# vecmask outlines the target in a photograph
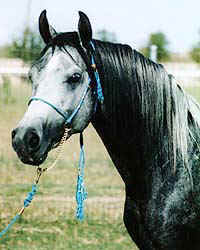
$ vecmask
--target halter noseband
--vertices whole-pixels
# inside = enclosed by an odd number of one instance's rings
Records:
[[[79,103],[70,116],[64,111],[55,105],[41,98],[37,97],[31,97],[28,103],[29,106],[32,101],[40,101],[48,105],[52,108],[59,114],[64,118],[65,122],[65,126],[70,125],[71,125],[73,119],[80,109],[88,92],[91,87],[92,89],[92,78],[94,78],[96,83],[96,91],[93,93],[97,95],[97,100],[103,103],[104,99],[99,74],[96,68],[96,66],[93,53],[91,53],[91,64],[88,63],[86,59],[88,57],[87,56],[84,51],[84,50],[81,46],[77,48],[86,63],[87,69],[89,76],[89,82],[86,87],[81,98]],[[95,49],[94,45],[92,41],[90,41],[90,45],[91,45],[93,51],[95,51]],[[93,71],[93,76],[91,75],[92,73]],[[89,67],[90,64],[90,69]]]
[[[68,116],[63,110],[51,103],[41,98],[35,97],[31,97],[29,101],[28,105],[33,101],[40,101],[48,105],[52,108],[64,118],[65,122],[65,126],[70,125],[72,121],[72,120],[76,114],[77,114],[79,110],[82,105],[83,102],[90,87],[90,84],[88,84],[85,90],[79,103],[75,109],[69,117]]]

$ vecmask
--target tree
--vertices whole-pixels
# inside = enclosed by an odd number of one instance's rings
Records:
[[[3,52],[9,57],[13,58],[20,58],[25,62],[30,62],[34,60],[39,57],[40,52],[44,46],[44,44],[39,34],[28,28],[26,28],[23,32],[22,36],[18,38],[13,40],[11,44],[4,47],[4,50],[7,52]]]
[[[150,57],[150,49],[151,45],[156,45],[157,47],[157,60],[160,61],[167,61],[169,59],[170,55],[170,54],[167,47],[169,43],[164,33],[162,32],[156,32],[158,33],[154,33],[150,34],[149,40],[146,48],[142,48],[141,50],[144,54],[145,56]]]
[[[190,50],[190,55],[193,61],[197,63],[200,63],[200,45],[196,45],[198,46],[193,47],[191,51]]]
[[[200,41],[195,45],[193,46],[190,52],[190,55],[193,61],[197,63],[200,63]],[[199,34],[200,37],[200,28],[198,32]]]
[[[191,49],[190,54],[191,57],[194,62],[199,63],[200,63],[200,43],[198,44]]]
[[[113,42],[117,42],[117,38],[115,33],[113,32],[107,31],[106,29],[102,29],[102,30],[97,31],[95,35],[97,38],[98,39],[104,41]]]

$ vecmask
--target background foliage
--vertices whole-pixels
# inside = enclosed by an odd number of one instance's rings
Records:
[[[22,35],[16,38],[9,44],[1,48],[1,54],[6,57],[13,58],[19,58],[23,60],[24,62],[29,63],[37,59],[42,49],[43,47],[44,49],[44,44],[38,32],[34,32],[36,31],[27,28],[23,31]]]
[[[0,48],[0,56],[2,57],[15,58],[19,58],[23,60],[23,61],[27,63],[31,63],[33,61],[38,58],[41,51],[44,47],[45,46],[43,41],[40,36],[40,34],[32,29],[28,28],[25,28],[22,34],[20,35],[11,42],[11,44],[8,44]],[[96,32],[95,37],[100,40],[105,41],[113,42],[117,42],[117,37],[115,33],[113,32],[108,31],[105,29],[103,29]]]
[[[190,54],[193,61],[199,64],[200,62],[200,44],[195,46],[194,46],[191,51]]]
[[[199,64],[200,62],[200,42],[199,40],[192,48],[190,52],[190,55],[193,61]],[[199,39],[200,41],[200,29],[199,31]]]
[[[100,30],[95,33],[95,37],[100,40],[105,41],[112,42],[116,43],[118,40],[116,34],[113,32],[111,32],[105,29],[102,29]]]
[[[162,61],[168,61],[170,58],[170,53],[168,49],[169,42],[168,41],[166,35],[162,32],[158,32],[150,34],[147,44],[147,46],[141,49],[142,53],[147,57],[150,57],[150,49],[151,45],[156,45],[157,47],[157,59],[159,62]]]

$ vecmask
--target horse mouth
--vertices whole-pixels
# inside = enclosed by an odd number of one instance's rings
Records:
[[[51,150],[56,148],[60,146],[70,138],[73,133],[71,129],[67,131],[66,132],[65,139],[63,142],[63,135],[60,140],[53,142],[49,143],[49,145],[47,145],[46,149],[42,148],[42,146],[41,145],[37,152],[31,153],[26,152],[22,147],[20,151],[16,149],[15,150],[20,160],[25,164],[34,166],[38,166],[45,162],[48,156],[48,154]]]
[[[48,155],[48,152],[44,154],[38,158],[38,157],[29,156],[25,156],[17,153],[20,160],[25,164],[31,165],[34,166],[38,166],[42,164],[46,159]]]

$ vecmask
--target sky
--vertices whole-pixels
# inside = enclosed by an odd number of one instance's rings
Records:
[[[32,27],[37,27],[39,14],[44,9],[46,9],[49,22],[57,31],[72,31],[77,30],[78,18],[78,11],[80,10],[86,13],[90,20],[94,32],[102,29],[106,29],[115,33],[119,42],[128,44],[137,49],[145,45],[148,39],[150,33],[161,31],[165,33],[169,42],[169,49],[174,52],[184,53],[190,50],[193,45],[200,41],[200,0],[95,0],[20,0],[0,0],[0,46],[8,42],[20,34],[27,23]]]

